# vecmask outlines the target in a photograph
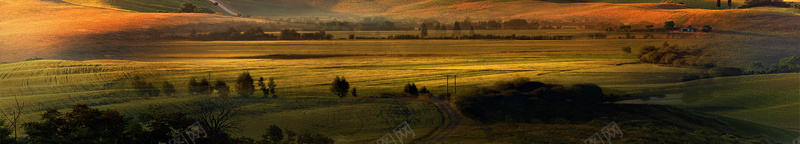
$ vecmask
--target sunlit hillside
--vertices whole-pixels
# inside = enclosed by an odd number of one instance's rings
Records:
[[[18,61],[31,57],[54,57],[58,52],[103,41],[108,36],[89,37],[93,36],[118,32],[145,32],[150,29],[155,29],[201,22],[209,23],[231,21],[259,21],[252,19],[245,19],[225,16],[205,14],[152,13],[139,13],[127,11],[82,6],[61,2],[30,0],[5,0],[0,2],[0,37],[3,41],[0,45],[0,50],[4,55],[0,61]],[[131,40],[141,37],[128,35],[125,37],[116,37],[116,39]]]

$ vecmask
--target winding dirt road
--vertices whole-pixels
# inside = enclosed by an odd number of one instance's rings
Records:
[[[236,12],[235,12],[231,10],[223,4],[223,3],[216,0],[207,0],[213,3],[216,3],[216,6],[222,9],[228,13],[232,15],[236,16]]]
[[[440,127],[441,129],[435,131],[434,133],[423,139],[427,144],[434,143],[439,143],[446,138],[453,132],[457,129],[460,124],[462,119],[460,113],[453,109],[450,103],[441,100],[436,98],[431,98],[429,101],[436,105],[442,113],[446,115],[446,119],[445,122],[447,123],[444,127]]]

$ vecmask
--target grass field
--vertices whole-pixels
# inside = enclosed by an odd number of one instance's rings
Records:
[[[581,39],[565,41],[458,40],[396,40],[276,41],[252,41],[248,42],[218,41],[209,42],[181,41],[134,45],[113,53],[100,52],[82,54],[89,60],[95,55],[104,57],[111,56],[122,60],[102,60],[80,61],[46,60],[0,64],[0,84],[5,85],[0,91],[0,105],[7,106],[15,96],[32,106],[25,113],[26,120],[33,120],[46,108],[66,109],[72,104],[85,103],[100,108],[119,109],[125,114],[134,115],[152,104],[174,110],[187,109],[186,105],[207,96],[190,96],[183,85],[192,77],[210,77],[232,83],[239,73],[246,71],[257,77],[275,77],[281,99],[242,99],[239,106],[249,112],[242,120],[243,128],[233,135],[259,137],[268,125],[274,124],[300,132],[322,133],[333,137],[340,143],[363,143],[377,138],[404,116],[380,114],[388,107],[400,106],[415,110],[412,125],[418,135],[425,134],[442,124],[442,118],[433,105],[424,102],[391,99],[351,98],[337,99],[328,90],[331,79],[336,76],[345,76],[353,87],[358,87],[360,97],[399,92],[402,85],[411,82],[427,87],[436,94],[445,92],[445,75],[458,75],[459,91],[497,81],[526,76],[534,80],[560,84],[597,83],[611,93],[675,93],[709,88],[696,84],[708,81],[737,85],[712,89],[727,90],[743,90],[727,92],[733,97],[711,102],[700,102],[688,108],[734,119],[764,125],[760,126],[748,125],[754,133],[781,132],[780,128],[794,128],[791,120],[797,120],[797,114],[790,113],[797,105],[792,93],[784,90],[795,88],[791,83],[797,74],[761,75],[701,80],[681,83],[680,78],[686,74],[703,73],[701,69],[666,67],[648,64],[631,64],[637,61],[633,55],[623,53],[620,48],[626,46],[634,47],[634,54],[640,46],[662,44],[666,39],[610,39],[603,40]],[[151,82],[167,81],[178,86],[179,96],[144,98],[135,96],[127,80],[134,75],[141,75]],[[765,85],[756,79],[780,85],[773,90],[747,90],[742,88]],[[688,39],[668,40],[671,44],[692,45],[697,41]],[[742,108],[729,111],[714,111],[732,104]],[[774,98],[753,100],[753,95],[767,94]],[[724,97],[713,95],[715,99]],[[780,90],[784,93],[773,93]]]

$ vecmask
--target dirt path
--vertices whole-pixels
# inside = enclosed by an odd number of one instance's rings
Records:
[[[446,138],[457,129],[460,124],[462,119],[460,114],[447,102],[434,98],[423,100],[429,102],[433,104],[444,114],[445,118],[444,122],[445,124],[433,131],[433,132],[418,139],[422,142],[429,144],[432,143],[438,143]]]
[[[231,10],[223,4],[223,3],[216,0],[207,0],[213,3],[217,3],[217,5],[216,6],[222,9],[228,13],[232,15],[236,16],[236,12],[235,12]]]

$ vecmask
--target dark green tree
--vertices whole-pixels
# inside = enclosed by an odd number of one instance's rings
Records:
[[[351,91],[351,95],[354,97],[358,97],[357,90],[354,86]]]
[[[414,83],[409,83],[404,86],[403,91],[404,93],[409,95],[412,96],[419,96],[419,91]]]
[[[266,87],[266,84],[264,82],[264,78],[262,77],[260,77],[258,81],[259,90],[261,90],[263,95],[262,96],[263,98],[267,98],[269,95],[269,91]]]
[[[194,13],[196,8],[198,8],[195,5],[190,2],[185,2],[181,4],[181,6],[178,11],[180,13]]]
[[[29,122],[22,125],[24,128],[29,140],[33,143],[75,143],[90,144],[113,143],[125,140],[123,132],[127,123],[126,118],[118,112],[114,110],[101,110],[89,108],[87,104],[72,105],[72,111],[67,113],[62,113],[55,109],[48,109],[42,116],[40,121]]]
[[[236,86],[235,87],[238,94],[243,97],[249,97],[255,90],[255,88],[253,84],[253,79],[249,72],[242,72],[237,78]]]
[[[0,143],[6,143],[10,144],[11,143],[15,143],[15,139],[10,136],[12,132],[11,128],[10,127],[6,125],[6,120],[2,119],[0,119]]]
[[[419,28],[420,32],[420,36],[422,37],[426,37],[428,35],[428,31],[427,27],[425,23],[422,23]]]
[[[273,98],[277,98],[277,97],[275,89],[277,85],[276,85],[273,77],[269,77],[267,85],[268,88],[267,88],[270,95],[272,95]]]
[[[341,98],[344,98],[347,94],[350,88],[350,85],[345,78],[346,77],[342,77],[336,76],[334,80],[331,85],[330,91]]]
[[[173,95],[176,91],[175,86],[170,83],[166,81],[165,80],[162,84],[162,89],[161,89],[165,95],[169,96]]]
[[[157,107],[150,107],[148,112],[142,113],[136,119],[138,122],[128,124],[125,129],[126,129],[125,134],[130,137],[131,142],[138,143],[167,143],[169,139],[173,137],[176,131],[181,131],[196,121],[190,118],[185,114],[180,111],[169,113]]]
[[[675,28],[676,25],[674,21],[667,21],[665,22],[664,23],[664,29],[669,30],[673,30],[671,29]]]
[[[132,85],[136,91],[136,94],[141,97],[147,95],[152,97],[153,96],[158,96],[160,92],[161,91],[157,88],[151,83],[147,82],[138,76],[135,76],[132,80],[131,85],[132,83]]]
[[[276,143],[280,143],[283,139],[284,137],[283,132],[279,127],[275,125],[274,125],[269,126],[269,127],[264,135],[262,135],[262,139],[267,140],[269,140],[269,142]]]
[[[220,80],[216,80],[216,81],[213,87],[218,93],[219,97],[224,97],[222,98],[228,97],[228,96],[230,92],[230,88],[224,81]]]
[[[425,87],[424,86],[419,90],[419,94],[425,94],[432,95],[429,90]]]
[[[627,54],[630,54],[631,53],[631,49],[633,48],[630,47],[623,47],[622,50],[624,52]]]
[[[200,89],[200,85],[198,81],[197,81],[195,77],[192,77],[188,83],[187,84],[187,88],[189,92],[193,95],[197,94],[198,93]]]
[[[208,79],[204,78],[202,78],[198,86],[198,93],[203,94],[210,95],[213,91],[214,90],[210,83]]]

